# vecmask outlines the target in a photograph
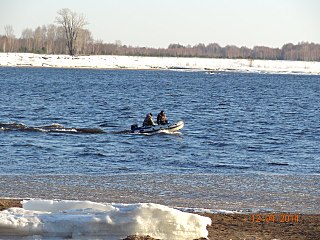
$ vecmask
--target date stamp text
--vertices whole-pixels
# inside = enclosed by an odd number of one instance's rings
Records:
[[[255,213],[251,214],[251,222],[254,223],[258,223],[262,222],[267,223],[298,223],[299,221],[299,214],[281,213]]]

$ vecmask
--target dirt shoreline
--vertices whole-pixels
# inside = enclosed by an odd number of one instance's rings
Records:
[[[265,213],[255,214],[253,219],[252,214],[223,214],[219,213],[215,214],[207,213],[204,214],[200,213],[198,214],[211,218],[212,224],[207,227],[209,234],[209,239],[212,240],[225,239],[240,240],[269,240],[273,239],[280,240],[307,240],[318,239],[320,235],[320,214],[273,213]],[[21,203],[22,199],[0,199],[0,211],[12,207],[22,207]],[[146,237],[129,236],[124,240],[154,240],[153,238],[145,236]]]

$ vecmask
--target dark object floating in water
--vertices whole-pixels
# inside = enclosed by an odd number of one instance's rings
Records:
[[[275,162],[272,162],[268,163],[268,165],[275,166],[287,166],[290,164],[286,163]]]

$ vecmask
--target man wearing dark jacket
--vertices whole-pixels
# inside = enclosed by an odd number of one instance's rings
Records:
[[[152,115],[150,112],[149,114],[147,114],[144,120],[143,125],[144,126],[154,126],[155,124],[153,120]]]
[[[161,111],[157,116],[157,124],[160,125],[164,125],[168,123],[168,121],[165,113],[163,112],[165,111]]]

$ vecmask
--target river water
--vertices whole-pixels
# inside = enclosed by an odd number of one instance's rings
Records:
[[[106,70],[27,68],[0,68],[1,99],[0,124],[0,192],[2,197],[13,197],[54,199],[74,199],[121,203],[152,202],[181,207],[218,209],[241,211],[263,210],[278,211],[292,211],[306,213],[320,213],[320,77],[308,75],[285,75],[241,73],[223,73],[209,74],[202,72]],[[141,124],[145,115],[150,112],[156,117],[161,110],[165,111],[170,122],[184,119],[185,127],[176,134],[161,133],[152,135],[134,134],[127,133],[132,123]]]

